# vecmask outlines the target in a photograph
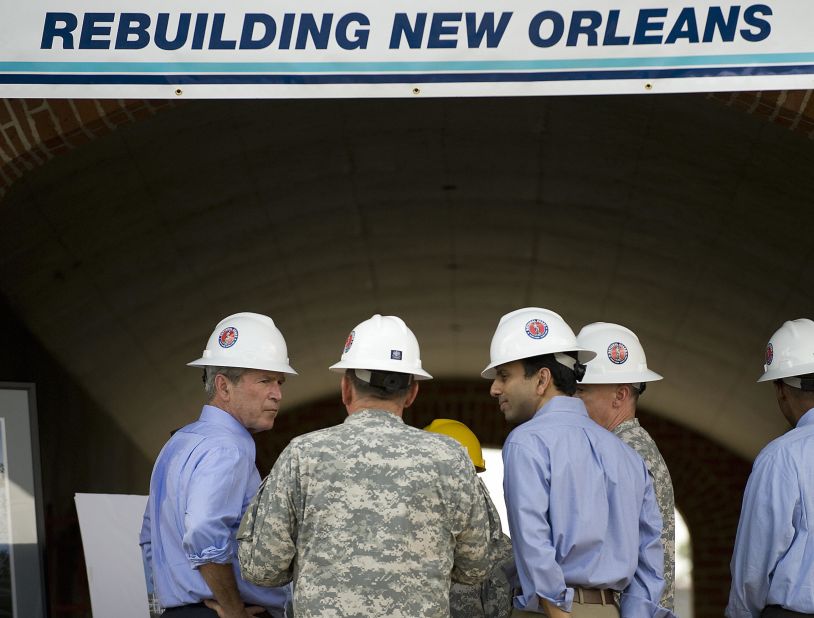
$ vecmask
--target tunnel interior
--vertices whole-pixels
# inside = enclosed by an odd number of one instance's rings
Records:
[[[374,313],[401,315],[418,336],[424,367],[437,378],[425,388],[410,422],[418,425],[434,414],[472,422],[484,443],[499,446],[507,431],[478,374],[488,361],[489,342],[500,315],[522,306],[542,306],[560,313],[575,331],[590,321],[620,322],[639,334],[651,367],[666,377],[643,397],[642,421],[663,447],[698,552],[707,529],[710,537],[733,526],[750,458],[785,427],[767,388],[756,384],[768,336],[785,320],[811,314],[813,255],[806,222],[814,182],[811,140],[698,95],[382,101],[189,101],[112,132],[24,174],[2,201],[5,235],[0,260],[1,309],[29,349],[22,363],[10,349],[3,360],[11,378],[35,381],[46,394],[40,403],[44,488],[55,512],[68,513],[74,491],[146,493],[150,465],[169,432],[195,418],[203,399],[199,372],[184,365],[197,357],[221,317],[244,309],[271,315],[287,339],[291,362],[300,375],[288,381],[278,428],[259,439],[262,466],[268,466],[290,436],[343,420],[335,376],[326,367],[337,361],[349,329]],[[56,473],[64,432],[71,436],[75,462]],[[716,503],[721,524],[713,525],[698,509]],[[728,563],[725,540],[712,546],[716,564]],[[726,568],[708,580],[718,600]],[[48,368],[58,368],[60,388],[47,384]],[[94,472],[112,456],[115,463],[100,477]],[[703,590],[696,586],[696,617],[704,600]]]

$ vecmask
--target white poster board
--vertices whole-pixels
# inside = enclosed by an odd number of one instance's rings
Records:
[[[137,618],[149,618],[148,596],[139,538],[147,496],[133,495],[87,494],[77,493],[75,499],[87,568],[93,615],[98,617]]]
[[[44,538],[35,397],[33,384],[0,383],[0,615],[18,618],[41,618],[45,615],[42,561],[42,547]]]
[[[177,98],[273,98],[476,96],[686,92],[740,90],[807,89],[814,87],[814,3],[810,0],[760,0],[753,2],[626,0],[552,0],[542,3],[531,0],[279,0],[271,4],[265,0],[173,0],[0,0],[0,97]]]

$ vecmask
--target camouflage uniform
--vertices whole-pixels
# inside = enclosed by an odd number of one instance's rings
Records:
[[[483,498],[488,509],[489,523],[489,541],[488,554],[490,569],[486,577],[480,584],[470,585],[453,582],[450,589],[450,618],[507,618],[512,612],[512,587],[508,579],[505,568],[511,571],[515,568],[511,542],[508,536],[503,533],[499,516],[485,485],[479,476],[479,484]]]
[[[363,410],[349,416],[343,424],[295,438],[283,452],[245,514],[237,538],[241,572],[246,580],[270,587],[294,580],[294,614],[299,618],[385,617],[392,618],[448,618],[450,578],[475,585],[485,577],[487,565],[488,517],[471,461],[459,444],[448,437],[426,432],[405,425],[400,417],[381,410]]]
[[[621,422],[612,432],[637,452],[643,459],[652,478],[658,506],[663,522],[661,539],[664,550],[664,575],[665,586],[659,605],[672,611],[674,607],[675,579],[675,507],[673,487],[669,471],[663,458],[649,433],[640,426],[637,418]]]

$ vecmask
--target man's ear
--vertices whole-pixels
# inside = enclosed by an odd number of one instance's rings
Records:
[[[214,382],[214,386],[215,396],[228,403],[231,394],[232,386],[231,382],[222,374],[216,374]]]
[[[351,381],[347,375],[343,375],[341,381],[341,391],[342,401],[343,405],[348,406],[352,403],[353,399],[353,391]]]
[[[419,390],[419,386],[418,381],[414,378],[408,389],[404,405],[404,408],[409,408],[415,400],[417,396]]]
[[[546,390],[553,380],[550,368],[543,367],[538,370],[537,377],[536,391],[539,396],[543,396]]]
[[[617,385],[614,394],[614,399],[612,403],[613,407],[620,407],[624,403],[628,401],[632,396],[632,391],[631,393],[632,386],[628,385],[620,384],[622,385]]]
[[[774,387],[776,396],[778,403],[786,399],[787,399],[786,392],[784,388],[784,383],[780,380],[774,380],[772,383]]]

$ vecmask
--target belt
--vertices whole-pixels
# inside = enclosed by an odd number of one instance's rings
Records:
[[[581,604],[615,605],[613,590],[607,589],[589,589],[578,587],[574,587],[574,595],[573,602]]]
[[[761,614],[760,613],[761,618],[791,618],[811,616],[814,614],[802,613],[787,609],[777,605],[771,605],[766,607],[765,607]]]

